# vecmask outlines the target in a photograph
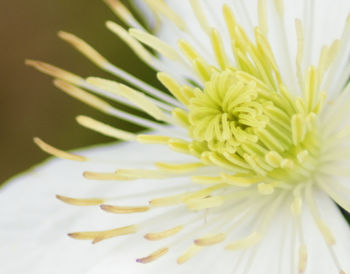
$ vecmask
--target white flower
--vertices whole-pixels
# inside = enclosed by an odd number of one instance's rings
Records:
[[[131,142],[83,151],[77,155],[58,150],[35,137],[36,144],[46,152],[68,160],[53,160],[5,186],[1,193],[0,206],[0,257],[3,261],[0,268],[5,273],[206,273],[279,273],[350,273],[350,230],[332,199],[346,210],[350,211],[348,169],[350,125],[348,120],[350,100],[349,92],[350,20],[347,16],[350,10],[350,2],[343,0],[317,2],[312,0],[284,1],[280,0],[222,1],[197,0],[179,1],[145,0],[156,30],[157,37],[149,33],[121,3],[115,0],[105,0],[130,28],[129,32],[113,22],[107,22],[107,27],[127,43],[142,60],[158,71],[157,77],[173,97],[155,88],[114,66],[89,45],[72,34],[60,31],[59,36],[70,43],[100,67],[128,82],[131,86],[95,77],[85,79],[42,62],[28,61],[30,65],[56,78],[55,83],[58,88],[99,110],[153,130],[149,133],[138,135],[115,128],[85,116],[77,116],[78,123],[103,134]],[[142,118],[117,109],[92,93],[117,100],[131,107],[143,110],[150,118]],[[74,239],[91,241],[97,244],[92,246]],[[70,205],[64,205],[52,197],[58,193],[57,198]],[[155,50],[158,54],[154,56],[148,48]]]

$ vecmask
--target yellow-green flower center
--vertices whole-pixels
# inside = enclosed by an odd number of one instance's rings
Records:
[[[214,164],[238,172],[240,177],[254,178],[254,181],[268,183],[276,186],[308,180],[317,164],[318,147],[316,119],[316,108],[308,112],[305,108],[302,98],[294,99],[284,87],[277,91],[250,75],[230,69],[220,72],[214,73],[209,81],[205,83],[203,90],[196,90],[188,106],[189,133],[193,140],[192,145],[203,162]]]

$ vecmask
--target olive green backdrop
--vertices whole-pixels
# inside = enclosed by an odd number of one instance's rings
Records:
[[[111,75],[102,72],[69,45],[57,38],[57,31],[62,30],[72,32],[90,43],[112,62],[140,77],[154,83],[154,73],[139,61],[125,45],[115,36],[105,28],[105,20],[112,20],[119,21],[102,0],[33,0],[27,1],[13,0],[11,1],[2,1],[0,12],[0,77],[1,81],[0,112],[0,184],[12,176],[30,167],[48,157],[33,144],[32,138],[38,136],[49,143],[63,149],[70,149],[88,146],[94,144],[115,141],[83,128],[76,123],[74,117],[80,114],[89,115],[108,123],[115,124],[125,129],[136,131],[137,128],[126,124],[119,120],[100,113],[79,102],[53,87],[51,78],[44,75],[31,68],[24,65],[25,58],[37,59],[51,63],[84,76],[103,76],[113,79]]]

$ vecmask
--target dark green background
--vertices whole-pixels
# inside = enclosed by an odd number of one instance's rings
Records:
[[[1,85],[0,118],[0,183],[48,157],[33,144],[32,139],[36,135],[51,144],[63,149],[72,149],[113,140],[83,128],[76,123],[74,117],[79,114],[89,115],[106,122],[117,125],[122,128],[134,131],[138,129],[126,124],[121,121],[98,112],[68,96],[54,87],[50,78],[23,64],[25,58],[36,59],[54,64],[83,76],[103,76],[113,79],[110,74],[104,73],[69,45],[57,38],[57,31],[62,30],[74,33],[90,43],[112,62],[130,72],[144,79],[155,82],[155,74],[138,60],[131,51],[110,32],[105,26],[105,20],[113,20],[119,22],[117,18],[102,0],[36,0],[24,1],[14,0],[12,1],[2,1],[0,12],[0,55],[1,59],[0,72]]]

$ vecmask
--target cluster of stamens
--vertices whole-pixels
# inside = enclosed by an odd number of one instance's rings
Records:
[[[85,79],[44,63],[33,61],[27,63],[59,79],[55,81],[56,86],[78,99],[106,113],[161,132],[160,134],[135,134],[110,126],[86,116],[77,117],[78,123],[103,134],[127,141],[135,141],[145,144],[167,145],[171,150],[193,156],[196,161],[181,163],[156,162],[155,169],[119,169],[111,173],[84,172],[86,179],[121,181],[155,179],[186,176],[194,183],[191,191],[150,199],[149,205],[133,206],[108,205],[107,200],[98,198],[78,199],[57,195],[58,199],[70,204],[84,206],[99,205],[102,210],[116,214],[147,212],[158,207],[180,206],[202,218],[204,214],[207,222],[203,226],[192,231],[194,238],[193,244],[178,258],[178,263],[184,263],[205,247],[229,241],[224,248],[228,250],[244,249],[256,245],[263,237],[271,220],[284,199],[290,203],[291,213],[299,226],[304,197],[321,232],[330,247],[334,244],[333,237],[329,229],[321,220],[311,192],[314,174],[320,164],[321,146],[319,119],[326,96],[321,92],[322,76],[326,73],[335,57],[336,43],[324,50],[320,58],[318,67],[310,66],[304,75],[297,66],[300,85],[297,91],[288,89],[283,81],[266,36],[267,28],[265,9],[259,5],[260,25],[254,29],[254,39],[249,38],[237,21],[230,7],[224,4],[223,13],[233,50],[234,64],[226,51],[221,33],[208,25],[199,1],[191,0],[191,5],[202,29],[208,36],[217,65],[212,65],[189,43],[183,40],[177,41],[182,55],[169,45],[144,30],[133,16],[118,0],[106,1],[119,16],[133,28],[128,31],[113,22],[108,22],[107,26],[130,46],[142,60],[159,71],[159,61],[142,44],[148,46],[166,57],[191,69],[199,85],[181,84],[168,74],[162,72],[157,75],[160,81],[173,96],[163,93],[111,64],[88,44],[71,34],[60,32],[60,36],[75,47],[101,68],[124,79],[145,92],[145,93],[123,84],[95,77]],[[146,225],[139,224],[100,231],[70,233],[71,237],[96,243],[109,238],[135,233]],[[181,31],[189,33],[183,20],[161,0],[149,0],[149,5],[153,11],[174,23]],[[246,221],[260,210],[264,211],[248,236],[237,240],[229,240],[231,233],[239,222]],[[86,90],[120,101],[132,108],[139,108],[154,119],[149,120],[116,109],[101,98],[86,92]],[[181,233],[186,225],[178,225],[156,232],[146,232],[145,238],[152,241],[170,238]],[[39,139],[34,140],[44,151],[62,158],[78,161],[89,161],[86,157],[71,154],[52,147]],[[304,274],[307,258],[306,247],[300,229],[299,272]],[[151,262],[166,254],[171,246],[166,246],[137,261],[143,263]],[[167,133],[172,131],[163,123],[169,123],[176,127],[181,126],[188,133],[182,138]],[[297,65],[301,64],[303,53],[303,39],[298,37]],[[275,3],[281,26],[283,21],[283,1],[277,0]],[[301,24],[298,20],[297,35],[301,36]]]

